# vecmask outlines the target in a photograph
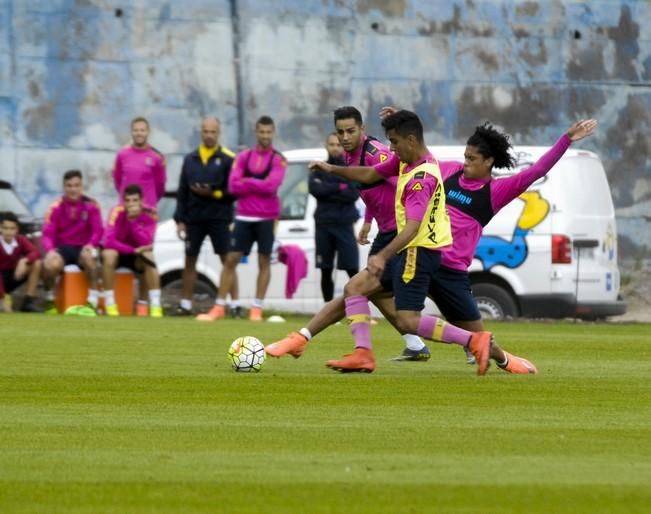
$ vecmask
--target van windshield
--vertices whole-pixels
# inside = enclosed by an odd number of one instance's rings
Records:
[[[280,220],[301,220],[305,218],[308,200],[309,191],[308,182],[308,162],[296,162],[288,164],[283,182],[279,190],[279,196],[281,200],[282,207]]]

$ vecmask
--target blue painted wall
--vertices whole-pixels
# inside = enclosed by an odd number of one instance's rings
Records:
[[[13,181],[36,212],[41,214],[59,190],[61,172],[74,166],[85,170],[89,190],[107,209],[114,201],[110,172],[115,151],[128,141],[128,121],[136,115],[146,115],[153,124],[152,143],[168,156],[170,186],[175,184],[182,155],[197,143],[199,118],[208,114],[220,116],[224,124],[223,143],[233,147],[251,142],[253,121],[263,112],[277,119],[279,148],[318,146],[331,126],[331,112],[337,105],[353,103],[366,115],[370,133],[381,134],[375,115],[380,105],[393,104],[417,110],[426,122],[428,142],[435,144],[462,143],[478,122],[488,119],[508,129],[517,144],[550,144],[575,119],[592,115],[601,121],[600,133],[583,145],[600,154],[606,165],[618,214],[621,253],[630,256],[651,248],[651,228],[645,218],[651,214],[651,41],[651,2],[633,0],[544,1],[418,0],[212,0],[107,2],[100,0],[0,0],[0,177]],[[237,65],[241,79],[242,126],[238,126]],[[239,29],[239,63],[234,62],[234,36]],[[234,6],[240,18],[231,18]]]

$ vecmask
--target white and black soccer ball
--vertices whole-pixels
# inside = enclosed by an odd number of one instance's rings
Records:
[[[264,364],[266,356],[264,346],[261,341],[254,337],[250,336],[238,337],[230,346],[228,352],[228,357],[235,372],[259,372]]]

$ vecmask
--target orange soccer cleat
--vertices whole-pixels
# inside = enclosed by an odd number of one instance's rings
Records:
[[[366,373],[372,373],[375,368],[375,360],[372,351],[365,348],[355,348],[352,353],[344,355],[341,359],[335,360],[330,360],[325,363],[327,367],[343,373],[357,372]]]
[[[252,306],[249,312],[249,320],[252,321],[263,321],[263,312],[261,307],[258,307]]]
[[[278,358],[286,354],[289,354],[295,358],[301,357],[308,342],[307,338],[298,332],[292,332],[284,338],[265,347],[265,350],[268,355]]]
[[[221,319],[225,317],[225,306],[223,305],[214,304],[208,313],[199,314],[195,319],[199,321],[213,321]]]
[[[507,357],[508,361],[505,367],[498,366],[505,371],[510,373],[517,374],[537,374],[537,369],[535,365],[526,359],[516,356],[504,351],[504,353]]]
[[[477,374],[481,376],[485,375],[488,369],[490,352],[491,340],[492,335],[491,332],[484,331],[482,332],[477,332],[473,333],[468,344],[468,348],[475,358],[478,366]]]

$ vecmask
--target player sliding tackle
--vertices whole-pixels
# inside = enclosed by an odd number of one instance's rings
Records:
[[[453,236],[464,235],[455,238],[453,244],[442,249],[441,266],[436,272],[430,285],[429,295],[436,303],[443,315],[454,324],[472,331],[483,331],[483,325],[471,292],[467,269],[471,262],[481,235],[481,230],[499,210],[523,192],[530,185],[549,171],[571,144],[591,134],[596,126],[596,120],[584,120],[574,124],[537,163],[513,176],[492,182],[491,175],[493,166],[501,168],[513,167],[514,162],[509,153],[510,144],[506,135],[497,131],[488,124],[478,127],[468,141],[465,154],[465,163],[454,162],[440,163],[445,188],[448,193],[448,208],[451,219]],[[336,310],[335,300],[323,308],[300,333],[292,333],[284,339],[267,347],[270,355],[278,356],[289,353],[296,357],[300,356],[311,334],[315,335],[342,314]],[[528,361],[503,351],[493,342],[490,355],[501,369],[514,373],[536,373],[535,367]],[[460,195],[450,195],[449,191],[454,191],[473,201],[461,204],[453,200]],[[405,348],[403,356],[413,355],[417,350]],[[385,116],[397,110],[386,107],[381,114]],[[369,170],[358,167],[362,174]],[[389,305],[388,318],[392,315]]]

